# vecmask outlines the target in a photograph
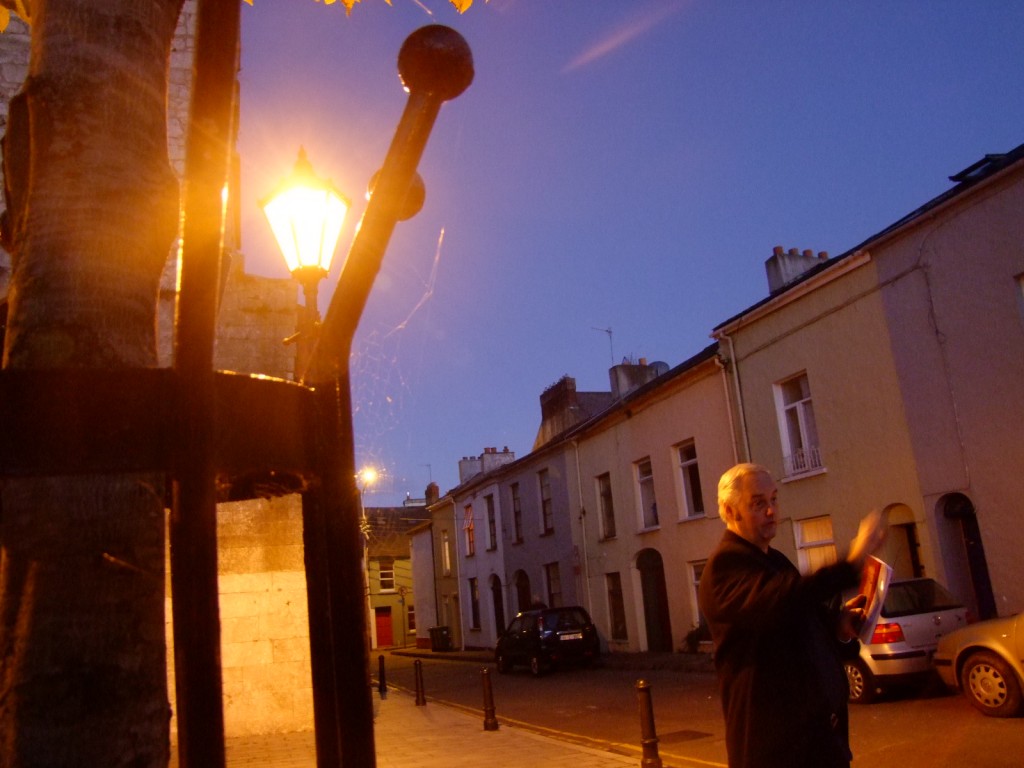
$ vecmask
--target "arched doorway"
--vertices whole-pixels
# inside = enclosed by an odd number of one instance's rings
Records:
[[[532,596],[529,578],[525,571],[519,570],[513,574],[513,585],[515,590],[517,606],[516,607],[517,613],[528,609],[532,600]]]
[[[917,524],[912,509],[904,503],[894,503],[884,508],[888,518],[889,532],[882,553],[878,556],[893,568],[895,579],[919,578],[925,575],[920,555],[920,543]]]
[[[493,611],[495,626],[496,637],[502,633],[507,626],[503,601],[502,586],[500,578],[496,575],[492,574],[490,578],[490,589],[492,597]]]
[[[640,574],[641,593],[647,640],[647,650],[654,652],[672,652],[672,637],[663,561],[660,553],[653,549],[646,549],[637,554],[636,566]]]
[[[971,594],[967,597],[974,600],[974,608],[980,619],[992,618],[998,615],[990,578],[979,525],[973,504],[967,496],[953,492],[939,499],[938,508],[941,513],[940,520],[946,522],[943,529],[947,551],[953,556],[950,560],[959,567],[961,579],[966,581]]]

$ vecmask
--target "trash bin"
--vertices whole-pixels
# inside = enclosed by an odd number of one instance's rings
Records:
[[[449,627],[445,626],[438,626],[429,628],[431,643],[431,650],[436,652],[441,651],[451,651],[451,641]]]

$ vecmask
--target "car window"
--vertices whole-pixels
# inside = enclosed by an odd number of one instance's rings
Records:
[[[570,629],[577,629],[588,623],[585,614],[579,609],[566,609],[568,610],[551,611],[544,614],[543,621],[545,630],[552,631]]]
[[[882,614],[888,618],[959,608],[963,605],[938,583],[930,579],[922,579],[904,582],[895,582],[891,584],[883,606]]]

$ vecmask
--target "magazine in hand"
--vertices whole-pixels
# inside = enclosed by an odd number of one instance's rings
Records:
[[[893,573],[892,567],[876,557],[872,556],[866,561],[862,575],[859,593],[865,595],[867,599],[865,606],[865,618],[859,634],[860,641],[869,645],[883,605]]]

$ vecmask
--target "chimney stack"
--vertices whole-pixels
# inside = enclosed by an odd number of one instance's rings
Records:
[[[774,293],[782,289],[798,279],[814,268],[828,260],[828,253],[824,251],[820,252],[816,256],[812,250],[806,248],[802,253],[796,248],[790,248],[787,253],[782,246],[775,246],[771,257],[765,261],[765,268],[769,286],[769,292]]]

